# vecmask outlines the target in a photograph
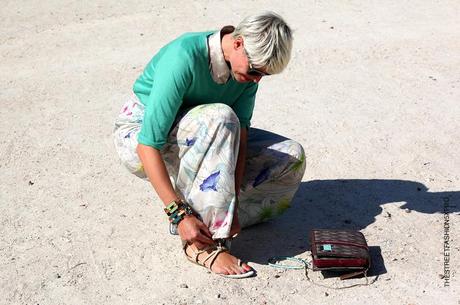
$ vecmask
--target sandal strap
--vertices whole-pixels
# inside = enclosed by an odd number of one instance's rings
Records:
[[[216,259],[219,254],[223,252],[228,252],[228,248],[218,245],[212,245],[208,246],[205,248],[200,250],[196,250],[189,246],[191,245],[184,241],[183,242],[183,250],[186,256],[197,264],[205,267],[211,270],[212,266]],[[200,261],[199,258],[200,254],[202,254],[204,253],[209,254]],[[189,248],[192,252],[190,256],[187,253],[187,248]],[[212,250],[211,254],[206,252],[210,250]],[[208,266],[205,264],[209,261],[210,261]]]
[[[212,245],[208,246],[205,248],[200,250],[196,250],[191,247],[190,246],[187,242],[183,241],[182,244],[182,249],[184,250],[185,256],[188,256],[190,260],[192,260],[197,264],[207,268],[211,270],[212,266],[217,258],[218,255],[223,252],[228,252],[227,248],[220,245]],[[208,255],[201,260],[199,260],[199,256],[204,253]],[[187,253],[187,248],[189,248],[192,252],[190,256]],[[209,249],[213,251],[208,254],[208,253]],[[206,264],[209,260],[209,264],[207,266]]]
[[[205,248],[201,250],[197,250],[193,249],[193,247],[185,241],[182,241],[183,248],[184,254],[196,263],[200,265],[206,266],[204,264],[206,260],[207,260],[209,256],[208,256],[202,264],[198,259],[199,255],[206,252],[211,249],[215,249],[217,247],[214,245],[208,246]],[[187,248],[189,248],[192,253],[193,254],[189,256],[187,253]],[[214,253],[214,251],[210,253],[210,255]]]
[[[207,265],[205,265],[208,260],[210,260],[209,267],[207,267],[210,271],[212,268],[212,266],[215,261],[217,257],[220,253],[228,251],[224,248],[218,247],[210,253],[203,261],[203,265],[205,266]]]
[[[194,259],[197,264],[202,265],[206,267],[205,264],[206,262],[209,258],[215,251],[215,246],[209,246],[201,250],[196,251],[192,249],[192,252],[194,252]],[[198,257],[200,254],[207,253],[208,250],[212,250],[211,249],[213,250],[201,263],[198,259]]]

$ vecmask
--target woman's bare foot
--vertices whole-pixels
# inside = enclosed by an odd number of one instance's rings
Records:
[[[204,262],[207,257],[216,249],[209,246],[209,249],[202,253],[198,254],[198,263],[201,265],[205,264],[205,266],[212,271],[217,274],[233,275],[238,274],[243,274],[253,269],[249,265],[242,263],[238,265],[239,260],[228,252],[226,251],[219,253],[213,263],[211,261],[213,260],[208,260]],[[194,260],[196,253],[200,251],[195,244],[189,244],[185,249],[186,255]]]

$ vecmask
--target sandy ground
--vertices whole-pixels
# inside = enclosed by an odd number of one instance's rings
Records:
[[[460,216],[460,138],[459,133],[460,103],[460,3],[456,1],[167,1],[131,1],[127,4],[104,0],[95,1],[1,1],[0,18],[0,230],[0,304],[421,304],[459,304],[460,300]],[[295,31],[295,48],[290,66],[283,75],[265,78],[260,86],[253,123],[254,127],[267,129],[298,140],[307,150],[307,171],[290,210],[278,219],[245,230],[234,244],[234,252],[250,262],[258,272],[258,277],[238,281],[225,279],[187,262],[180,251],[179,240],[167,234],[167,223],[158,199],[149,185],[128,173],[118,162],[111,139],[112,122],[134,81],[150,58],[162,45],[183,32],[214,29],[227,24],[237,24],[246,14],[265,8],[272,9],[283,15]],[[371,286],[340,290],[322,288],[308,283],[302,271],[279,271],[267,265],[267,259],[275,254],[309,258],[307,234],[311,228],[359,228],[371,244],[375,267],[371,275],[378,280]],[[445,217],[447,222],[450,287],[444,287],[444,253]],[[319,283],[335,286],[345,283],[312,272],[311,277]],[[363,279],[354,279],[344,284],[360,283]]]

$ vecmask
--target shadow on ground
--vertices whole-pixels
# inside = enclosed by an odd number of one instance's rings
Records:
[[[316,180],[302,183],[293,200],[291,208],[283,215],[268,222],[253,226],[244,230],[238,239],[232,245],[232,252],[258,264],[266,264],[268,259],[273,256],[295,256],[309,250],[308,234],[312,228],[338,228],[362,230],[375,221],[375,217],[382,213],[382,205],[394,202],[403,202],[401,208],[409,212],[414,212],[443,215],[446,206],[449,213],[458,214],[460,209],[460,192],[431,192],[422,184],[417,182],[400,180],[380,180]],[[379,250],[371,254],[374,264],[373,273],[385,273],[384,262]],[[378,246],[370,244],[374,248]]]

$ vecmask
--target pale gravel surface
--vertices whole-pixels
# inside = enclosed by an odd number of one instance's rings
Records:
[[[460,3],[456,1],[220,1],[130,1],[125,2],[103,1],[2,1],[0,12],[0,204],[0,304],[399,304],[459,304],[460,234],[460,122]],[[295,48],[291,64],[283,75],[263,79],[258,96],[253,125],[297,139],[307,150],[307,170],[292,207],[283,217],[244,231],[234,246],[235,253],[250,261],[258,272],[258,277],[238,281],[221,278],[187,262],[181,253],[179,241],[167,234],[167,224],[158,200],[148,184],[127,173],[118,163],[111,140],[112,121],[135,79],[158,48],[182,32],[205,30],[236,23],[247,14],[265,8],[281,13],[295,30]],[[340,290],[326,289],[311,285],[300,271],[280,272],[266,265],[267,258],[273,255],[288,255],[308,258],[307,232],[313,227],[342,227],[362,230],[373,248],[379,278],[372,286]],[[458,206],[450,211],[451,287],[443,287],[443,197]],[[342,284],[333,279],[322,279],[321,274],[310,274],[318,282],[330,285]]]

